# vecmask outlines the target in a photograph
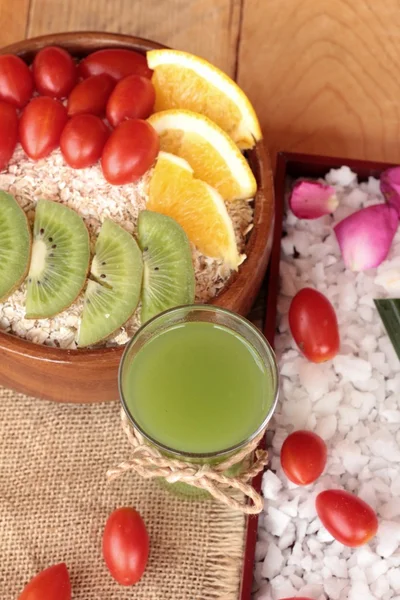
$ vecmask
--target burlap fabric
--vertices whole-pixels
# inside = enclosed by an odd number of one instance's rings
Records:
[[[31,398],[0,388],[0,600],[15,600],[29,579],[44,568],[59,562],[66,562],[71,576],[74,600],[238,600],[244,548],[245,516],[213,501],[187,501],[172,495],[153,481],[130,474],[107,485],[105,475],[108,468],[129,457],[129,447],[121,426],[119,402],[97,405],[74,405],[56,404]],[[121,587],[111,579],[102,560],[101,543],[102,533],[107,517],[115,508],[126,505],[136,507],[146,521],[151,541],[151,553],[148,567],[140,583],[130,588]],[[264,303],[263,297],[250,318],[260,327]]]
[[[86,406],[58,405],[25,397],[0,388],[0,599],[15,600],[27,581],[36,573],[52,564],[63,561],[67,563],[72,581],[74,600],[237,600],[243,556],[244,534],[244,516],[215,502],[198,502],[183,500],[172,495],[155,483],[130,474],[110,484],[106,483],[105,474],[107,469],[129,454],[126,439],[121,429],[119,403]],[[151,556],[147,570],[141,582],[133,588],[124,588],[113,582],[104,565],[101,554],[102,531],[108,515],[118,506],[134,506],[140,511],[147,525],[151,541]]]

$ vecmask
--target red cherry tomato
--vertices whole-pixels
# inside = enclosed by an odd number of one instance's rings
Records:
[[[6,167],[15,149],[18,138],[18,120],[16,108],[8,103],[0,101],[0,133],[1,131],[0,140],[0,171]]]
[[[129,586],[138,582],[144,573],[147,563],[149,552],[149,540],[147,531],[144,523],[139,513],[132,508],[126,507],[115,510],[109,517],[106,524],[103,536],[103,556],[107,566],[113,578],[121,585]]]
[[[61,99],[67,97],[77,80],[77,67],[71,55],[63,49],[56,46],[47,46],[38,52],[34,60],[32,68],[36,87],[39,93],[43,95]]]
[[[99,116],[105,115],[107,102],[111,93],[115,86],[115,80],[109,75],[105,74],[101,74],[89,77],[78,84],[72,91],[68,99],[67,111],[69,116],[73,116],[79,114],[89,113]]]
[[[25,108],[21,116],[19,130],[20,140],[24,150],[29,157],[36,160],[46,156],[59,145],[60,136],[67,121],[67,113],[65,107],[57,100],[45,96],[33,98]]]
[[[104,175],[108,182],[117,185],[127,184],[137,180],[152,166],[159,152],[159,138],[153,127],[145,121],[141,120],[128,120],[121,123],[112,133],[106,143],[102,156],[102,166]]]
[[[302,288],[293,299],[289,311],[289,323],[291,332],[296,343],[306,358],[311,361],[317,363],[323,362],[331,359],[337,354],[340,344],[338,325],[336,315],[333,307],[329,301],[323,294],[312,288]]]
[[[32,74],[25,62],[17,56],[9,54],[0,56],[0,99],[10,103],[19,108],[25,106],[32,96],[34,88],[34,84]]]
[[[299,430],[294,432],[287,437],[282,447],[280,456],[282,468],[290,481],[299,485],[307,485],[315,481],[322,473],[326,465],[327,457],[327,450],[325,442],[316,434],[310,431]]]
[[[323,525],[334,538],[346,546],[355,547],[360,546],[366,543],[375,536],[378,528],[378,522],[376,514],[368,504],[356,496],[343,490],[327,490],[320,493],[316,499],[316,507],[317,513]]]
[[[61,135],[60,142],[61,151],[68,165],[76,169],[88,167],[95,163],[100,159],[104,146],[109,135],[109,131],[107,127],[99,117],[89,114],[75,115],[66,125]]]
[[[152,76],[152,70],[148,67],[146,57],[134,51],[125,49],[105,49],[94,52],[81,61],[79,65],[79,76],[85,79],[92,75],[107,73],[117,81],[131,74],[135,74],[149,78]]]
[[[111,94],[107,104],[106,115],[108,120],[114,128],[122,121],[128,119],[146,119],[151,113],[153,109],[155,101],[155,92],[154,87],[149,79],[136,75],[131,75],[118,82],[115,88]]]
[[[46,569],[34,577],[26,586],[17,600],[71,600],[71,588],[69,576],[67,568],[63,562]]]

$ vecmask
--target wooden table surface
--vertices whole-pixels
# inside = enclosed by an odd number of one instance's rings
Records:
[[[174,47],[197,53],[213,62],[238,80],[253,102],[261,120],[265,137],[273,155],[279,150],[286,150],[400,162],[400,4],[399,0],[0,0],[0,43],[4,45],[20,39],[53,32],[79,30],[106,30],[133,34],[154,39]]]

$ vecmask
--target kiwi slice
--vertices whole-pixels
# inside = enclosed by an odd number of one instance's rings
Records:
[[[142,282],[143,264],[140,250],[134,238],[126,230],[107,218],[103,224],[96,243],[95,254],[92,264],[90,278],[85,295],[85,302],[78,339],[78,346],[83,347],[93,345],[108,337],[128,320],[136,309],[139,301]]]
[[[26,318],[46,318],[56,315],[71,305],[80,293],[85,283],[89,265],[90,253],[88,232],[83,220],[75,211],[60,203],[41,199],[37,203],[35,217],[31,263],[28,275],[26,309]]]
[[[25,278],[28,271],[31,252],[31,235],[30,228],[25,213],[16,201],[13,196],[3,191],[0,191],[0,301],[5,300],[22,282]]]
[[[189,241],[182,227],[173,218],[154,212],[145,210],[140,213],[138,221],[138,233],[139,243],[143,253],[144,269],[143,285],[141,299],[142,303],[141,318],[142,324],[159,313],[175,306],[194,303],[195,294],[195,277],[190,245]]]

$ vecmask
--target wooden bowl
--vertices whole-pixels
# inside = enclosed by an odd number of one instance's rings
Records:
[[[39,345],[0,331],[0,384],[32,396],[62,402],[76,402],[85,403],[118,399],[117,372],[124,347],[96,349],[66,350]],[[274,216],[274,203],[271,166],[267,152],[262,142],[258,142],[255,148],[247,155],[259,188],[255,198],[254,227],[249,235],[246,246],[247,259],[212,303],[244,315],[248,313],[258,293],[267,267],[272,240],[272,228]],[[0,50],[0,54],[14,53],[30,63],[38,51],[48,45],[59,45],[78,57],[82,57],[96,50],[107,48],[127,48],[144,53],[148,50],[165,46],[152,41],[125,35],[96,32],[78,32],[43,36],[15,43]]]

